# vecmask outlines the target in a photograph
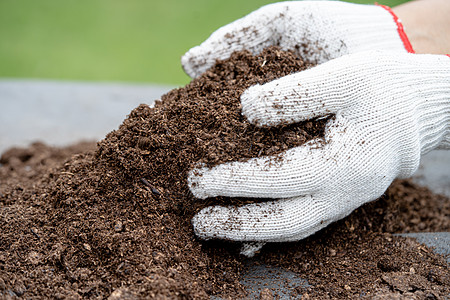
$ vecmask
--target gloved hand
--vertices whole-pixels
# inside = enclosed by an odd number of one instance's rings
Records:
[[[437,147],[450,148],[450,58],[443,55],[423,55],[394,52],[374,51],[343,56],[310,69],[265,84],[251,87],[241,95],[242,112],[253,124],[271,126],[293,123],[321,116],[335,115],[327,124],[324,140],[314,140],[302,146],[291,149],[282,154],[282,159],[269,157],[255,158],[245,162],[233,162],[217,166],[211,169],[201,168],[191,172],[188,178],[189,186],[194,196],[202,199],[215,196],[269,198],[273,201],[233,208],[216,206],[203,209],[192,220],[196,235],[204,239],[219,238],[238,241],[273,242],[293,241],[302,239],[349,214],[358,207],[381,196],[395,178],[409,178],[418,168],[421,155]],[[252,255],[258,247],[250,247],[245,254]]]
[[[189,50],[182,58],[182,65],[187,74],[192,77],[197,77],[202,73],[215,64],[216,59],[227,59],[232,52],[246,49],[256,54],[266,47],[275,45],[280,47],[284,50],[294,50],[302,57],[313,63],[318,64],[348,54],[368,50],[386,50],[406,52],[414,52],[403,30],[401,23],[389,8],[382,6],[354,4],[336,1],[292,1],[272,4],[265,6],[242,18],[219,29],[200,45]]]

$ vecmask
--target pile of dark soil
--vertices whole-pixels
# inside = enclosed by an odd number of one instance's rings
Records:
[[[272,48],[255,57],[247,52],[235,53],[230,59],[218,62],[212,69],[183,88],[171,91],[151,108],[144,104],[133,110],[117,131],[112,132],[96,145],[84,144],[59,150],[38,143],[26,149],[12,149],[4,153],[0,160],[0,297],[53,298],[92,298],[131,299],[144,297],[208,299],[212,294],[233,299],[246,294],[239,281],[245,269],[245,259],[239,255],[237,245],[224,242],[201,242],[194,237],[190,221],[195,212],[206,205],[229,200],[220,198],[201,202],[194,199],[186,185],[187,172],[199,161],[211,166],[224,162],[278,153],[322,134],[326,120],[308,122],[272,129],[255,128],[240,115],[239,97],[242,91],[253,84],[266,82],[307,68],[302,60],[291,53]],[[345,219],[309,238],[295,243],[269,245],[252,261],[290,269],[309,281],[313,289],[296,288],[291,292],[311,298],[340,298],[405,296],[438,298],[449,294],[448,266],[444,258],[412,240],[396,237],[392,233],[418,231],[445,231],[450,229],[450,203],[448,199],[405,181],[396,181],[382,198],[359,209]],[[271,291],[266,289],[263,296],[270,297]]]

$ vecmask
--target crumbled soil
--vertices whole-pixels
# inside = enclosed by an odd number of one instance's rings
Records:
[[[108,298],[113,299],[170,298],[207,299],[214,295],[232,299],[245,296],[245,291],[239,281],[249,261],[238,254],[238,245],[222,241],[202,242],[194,236],[190,220],[199,208],[220,202],[230,203],[229,199],[219,198],[201,202],[193,198],[186,184],[187,172],[199,162],[212,166],[224,162],[277,154],[322,134],[326,120],[315,120],[293,125],[270,129],[257,128],[247,122],[240,112],[239,96],[248,86],[269,81],[307,68],[301,58],[277,48],[269,48],[256,57],[245,51],[236,53],[228,60],[220,61],[203,75],[186,86],[169,92],[151,108],[144,104],[133,110],[121,126],[96,144],[85,143],[62,149],[53,148],[38,143],[24,149],[13,148],[0,157],[0,298]],[[450,281],[446,259],[412,240],[391,235],[400,232],[449,231],[450,200],[407,181],[395,181],[382,198],[360,208],[343,220],[305,240],[293,243],[269,244],[251,262],[289,269],[308,281],[313,288],[297,287],[292,290],[292,296],[303,294],[304,298],[322,299],[331,298],[442,298],[450,294]],[[265,288],[260,298],[271,299],[275,292]],[[234,198],[233,204],[248,200]]]

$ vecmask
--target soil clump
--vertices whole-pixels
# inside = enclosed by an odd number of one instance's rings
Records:
[[[193,198],[186,184],[187,172],[200,162],[212,166],[225,162],[276,154],[322,135],[327,120],[316,120],[271,129],[255,128],[240,113],[239,95],[251,85],[264,83],[309,67],[297,55],[272,47],[255,56],[245,51],[234,53],[230,59],[222,61],[183,88],[172,90],[152,107],[142,105],[132,111],[120,127],[96,144],[86,143],[62,149],[53,148],[37,143],[28,148],[7,150],[0,159],[0,298],[16,297],[31,298],[108,298],[113,299],[168,298],[209,299],[211,295],[227,298],[245,297],[245,292],[240,282],[247,260],[238,254],[238,245],[225,242],[203,242],[195,238],[190,221],[195,212],[205,206],[220,203],[230,203],[229,199],[219,198],[200,201]],[[446,231],[450,230],[450,200],[407,181],[396,181],[379,200],[363,206],[343,220],[301,242],[269,245],[252,261],[290,269],[308,281],[313,288],[297,287],[291,294],[317,299],[397,296],[438,299],[449,294],[450,279],[446,259],[412,240],[391,235],[400,232]],[[266,288],[261,296],[266,298],[273,294]]]

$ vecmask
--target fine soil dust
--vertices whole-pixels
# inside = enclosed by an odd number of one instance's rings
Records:
[[[256,57],[245,51],[233,54],[230,59],[218,62],[214,67],[185,87],[168,92],[152,109],[144,104],[132,111],[122,125],[97,144],[85,143],[62,149],[53,148],[37,143],[25,149],[11,149],[3,154],[0,161],[0,298],[107,298],[111,299],[172,298],[207,299],[212,295],[233,299],[246,296],[239,281],[249,261],[238,254],[238,245],[225,242],[203,242],[195,238],[190,221],[195,212],[201,208],[228,199],[195,200],[189,191],[186,181],[188,171],[199,162],[211,166],[224,162],[276,154],[323,134],[325,119],[271,129],[258,129],[248,123],[240,113],[239,95],[249,86],[269,81],[307,68],[303,61],[292,53],[270,47]],[[308,281],[312,288],[292,288],[292,295],[315,299],[338,298],[390,298],[394,297],[440,299],[450,294],[450,281],[446,259],[412,240],[393,236],[392,233],[425,231],[449,231],[450,200],[407,181],[396,181],[380,199],[360,208],[343,220],[300,242],[268,245],[251,262],[289,269]],[[268,288],[260,296],[266,300],[274,295]]]

